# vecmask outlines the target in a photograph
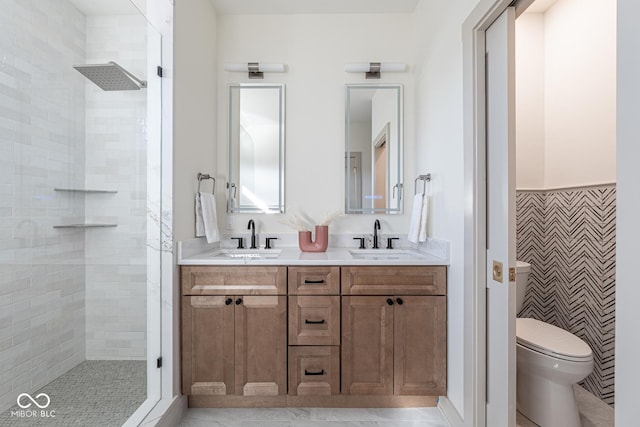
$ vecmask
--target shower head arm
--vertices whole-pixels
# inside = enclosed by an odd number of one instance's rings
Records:
[[[132,80],[137,83],[140,87],[141,88],[146,88],[147,86],[147,81],[144,81],[139,79],[134,75],[116,63],[112,61],[108,63],[112,64],[120,70]]]

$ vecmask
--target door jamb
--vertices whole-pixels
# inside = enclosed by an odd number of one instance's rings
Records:
[[[482,427],[486,426],[486,386],[487,382],[486,363],[486,245],[486,207],[487,203],[486,184],[486,126],[485,71],[485,32],[498,16],[515,3],[513,0],[481,0],[462,25],[463,51],[463,103],[465,216],[464,223],[464,273],[465,293],[464,308],[468,316],[464,321],[464,344],[471,349],[465,352],[464,360],[465,374],[464,400],[465,404],[463,417],[465,425]]]

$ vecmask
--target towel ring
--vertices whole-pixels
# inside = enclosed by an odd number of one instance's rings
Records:
[[[417,188],[418,184],[418,180],[423,181],[423,188],[422,195],[425,196],[426,192],[426,188],[427,182],[431,182],[431,174],[429,173],[424,175],[419,175],[414,181],[414,194],[418,194]]]
[[[209,179],[213,180],[212,194],[215,194],[215,190],[216,182],[215,178],[207,174],[198,173],[197,176],[198,183],[197,192],[200,193],[200,186],[202,181],[205,180],[209,180]]]

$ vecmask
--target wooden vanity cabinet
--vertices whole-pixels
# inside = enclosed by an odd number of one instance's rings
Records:
[[[446,394],[446,296],[430,293],[444,291],[445,287],[439,281],[432,282],[432,277],[440,277],[441,271],[431,271],[442,267],[395,267],[383,275],[392,283],[386,283],[381,277],[380,267],[344,267],[343,272],[343,293],[356,289],[357,295],[342,295],[342,394],[351,395],[421,395],[434,396]],[[382,289],[410,290],[424,295],[376,295]],[[345,276],[352,278],[357,287],[345,285]],[[408,283],[403,282],[405,268],[408,272]],[[373,285],[367,286],[367,278],[373,278]]]
[[[287,297],[283,295],[264,295],[264,288],[258,288],[259,295],[252,295],[251,281],[245,284],[241,281],[243,277],[257,277],[264,272],[262,267],[237,267],[238,277],[227,271],[227,279],[231,283],[229,295],[182,295],[182,392],[190,396],[271,396],[286,395],[287,386]],[[193,267],[183,267],[183,291],[191,289],[185,286],[184,275],[193,277]],[[198,290],[199,293],[223,293],[225,289],[216,284],[215,289]],[[196,273],[206,277],[213,277],[214,273],[198,266]],[[247,294],[232,294],[238,288],[245,290]],[[209,267],[216,271],[220,267]]]
[[[252,407],[299,406],[356,407],[433,406],[437,396],[446,394],[446,267],[420,266],[291,266],[186,266],[182,268],[182,393],[189,396],[189,407]]]

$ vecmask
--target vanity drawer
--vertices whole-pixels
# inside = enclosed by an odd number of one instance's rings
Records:
[[[371,266],[361,267],[352,266],[350,267],[342,267],[342,275],[341,282],[343,295],[446,295],[446,266],[395,266],[375,267]]]
[[[238,266],[191,266],[182,268],[182,294],[187,295],[286,295],[286,286],[287,268],[280,266],[250,266],[246,267]]]
[[[340,268],[336,266],[313,266],[311,267],[289,267],[288,272],[288,291],[290,295],[338,295],[340,292]]]
[[[289,345],[340,345],[340,296],[289,296]]]
[[[312,396],[335,395],[339,394],[340,384],[340,370],[339,347],[333,346],[289,346],[289,395]]]

